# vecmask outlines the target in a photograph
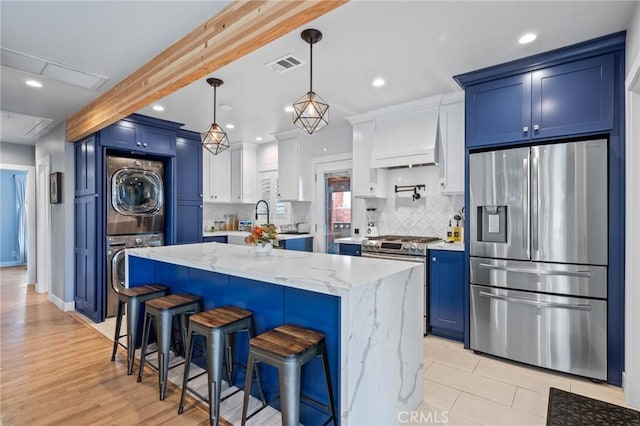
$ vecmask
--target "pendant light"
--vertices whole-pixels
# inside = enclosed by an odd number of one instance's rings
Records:
[[[216,122],[216,89],[223,84],[223,81],[217,78],[208,78],[206,82],[214,88],[214,108],[213,123],[206,130],[201,133],[201,139],[203,147],[210,151],[214,156],[222,152],[229,147],[229,141],[226,133]]]
[[[313,70],[313,45],[322,39],[322,33],[315,29],[307,29],[301,32],[301,38],[310,45],[310,90],[301,98],[293,104],[294,112],[293,110],[294,118],[293,123],[298,127],[311,134],[324,127],[328,124],[328,115],[329,105],[319,96],[313,90],[312,84]]]

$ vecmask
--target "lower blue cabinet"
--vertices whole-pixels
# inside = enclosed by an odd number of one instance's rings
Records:
[[[216,236],[204,237],[202,240],[202,242],[206,243],[210,242],[227,243],[228,243],[228,238],[225,234],[225,236]]]
[[[356,244],[340,243],[339,246],[339,254],[342,255],[357,256],[361,256],[361,246],[360,244]]]
[[[278,242],[280,246],[287,250],[303,251],[312,252],[313,250],[313,237],[309,237],[305,238],[300,238],[281,240]]]
[[[459,251],[429,250],[430,261],[429,312],[429,323],[432,335],[463,341],[464,333],[464,252]]]

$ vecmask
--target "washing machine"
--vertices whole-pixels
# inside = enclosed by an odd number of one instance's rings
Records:
[[[162,233],[150,233],[146,234],[107,236],[106,251],[107,261],[106,266],[107,278],[106,317],[117,316],[118,300],[118,294],[121,289],[126,288],[125,253],[125,249],[130,248],[164,246],[164,239]]]
[[[144,233],[159,233],[164,232],[165,201],[164,180],[164,164],[158,161],[108,155],[106,159],[107,179],[107,235],[128,235]]]

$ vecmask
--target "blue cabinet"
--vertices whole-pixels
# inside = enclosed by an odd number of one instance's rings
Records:
[[[457,340],[463,341],[465,328],[464,319],[464,252],[437,250],[429,250],[430,259],[429,306],[429,324],[432,334]]]
[[[339,243],[339,254],[342,255],[357,256],[361,256],[361,245],[359,244]]]
[[[76,143],[74,147],[75,151],[75,196],[79,196],[93,194],[97,193],[98,189],[98,175],[99,165],[97,160],[99,158],[97,139],[95,134],[85,139]]]
[[[202,188],[203,184],[202,173],[202,156],[203,150],[198,134],[193,132],[179,131],[176,143],[176,212],[175,216],[176,230],[175,244],[196,243],[202,241],[203,217]]]
[[[299,238],[283,240],[279,240],[279,245],[283,247],[284,249],[289,250],[313,252],[313,237],[307,237],[305,238]]]
[[[613,126],[614,54],[609,54],[540,69],[535,71],[502,78],[466,87],[465,119],[466,125],[466,146],[475,147],[604,131],[611,130]]]
[[[75,236],[74,240],[75,274],[75,297],[76,310],[84,314],[97,322],[103,320],[103,306],[105,294],[102,251],[99,243],[101,234],[100,217],[98,204],[99,198],[96,194],[75,197]]]
[[[134,120],[123,119],[102,130],[101,135],[100,142],[102,146],[139,153],[172,156],[176,154],[176,130],[152,126],[140,123]]]
[[[211,237],[206,237],[202,238],[202,242],[206,243],[210,242],[227,243],[228,243],[228,239],[227,236],[209,236]]]

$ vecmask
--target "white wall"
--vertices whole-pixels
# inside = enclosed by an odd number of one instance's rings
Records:
[[[27,166],[35,166],[35,147],[31,145],[26,145],[4,142],[0,142],[0,163]]]
[[[626,48],[626,74],[627,76],[634,62],[640,58],[640,2],[635,6],[635,10],[630,19],[627,29]]]
[[[62,192],[62,203],[45,206],[38,206],[38,208],[49,208],[51,215],[51,291],[50,298],[57,298],[66,304],[74,302],[74,151],[74,144],[65,142],[66,122],[63,122],[36,142],[35,149],[35,158],[39,159],[47,155],[51,155],[51,172],[62,172],[63,187]]]
[[[640,161],[640,4],[637,4],[627,32],[626,61],[626,68],[627,72],[625,84],[626,94],[626,227],[626,242],[625,309],[625,375],[624,379],[625,395],[628,403],[640,408],[640,308],[640,266],[637,261],[640,251],[640,224],[636,221],[640,214],[640,172],[636,166]]]
[[[302,136],[301,139],[311,144],[311,157],[314,158],[345,153],[352,154],[352,126],[345,122],[342,126],[323,129],[312,135],[308,135],[301,131]]]

